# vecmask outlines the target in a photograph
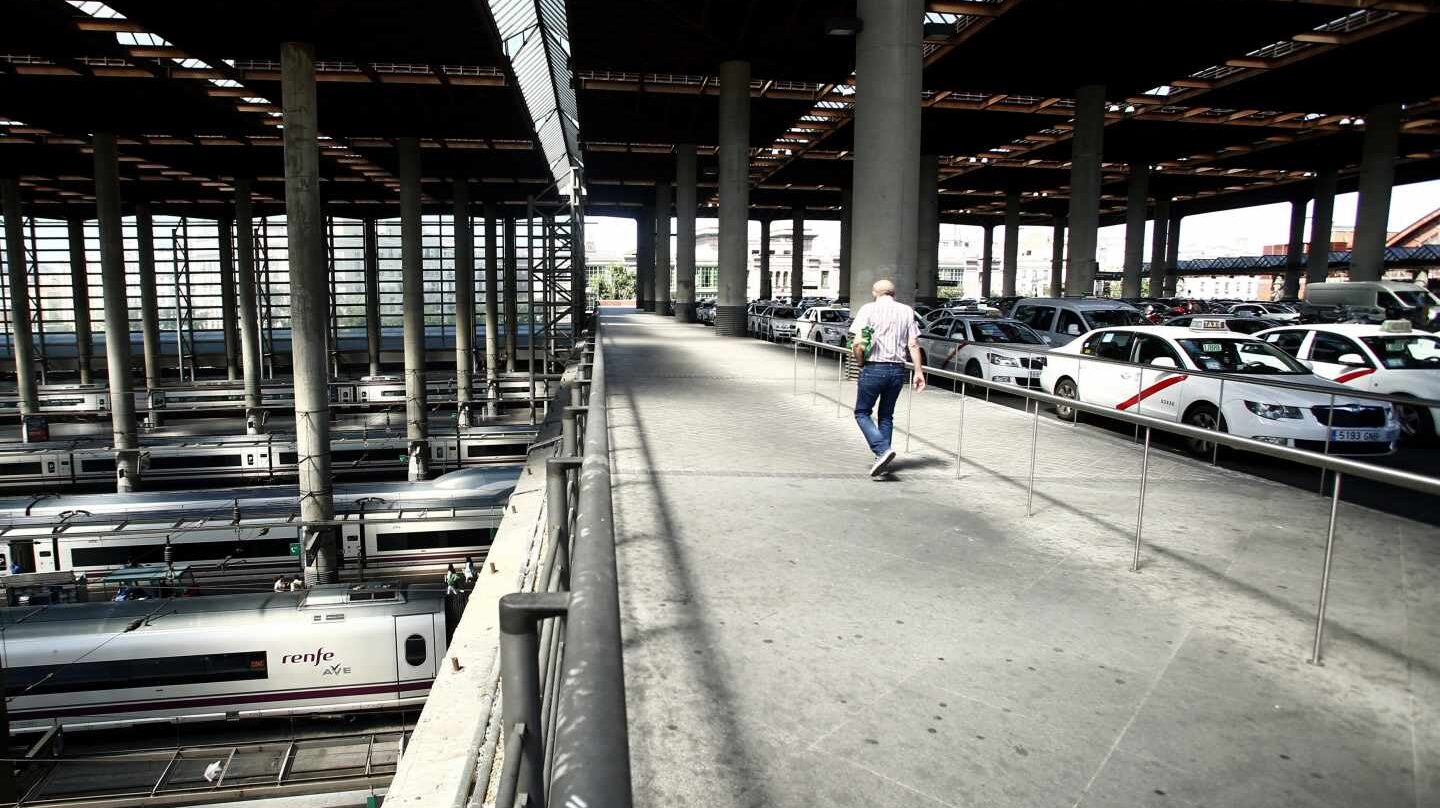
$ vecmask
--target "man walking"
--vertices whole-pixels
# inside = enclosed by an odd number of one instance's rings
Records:
[[[894,299],[894,283],[883,278],[872,285],[873,302],[862,306],[851,323],[852,351],[861,368],[854,411],[856,420],[876,459],[870,470],[872,479],[881,479],[897,455],[891,447],[894,409],[905,380],[907,354],[915,367],[914,384],[917,393],[926,388],[918,339],[918,329],[913,308]],[[878,426],[871,413],[878,401]]]

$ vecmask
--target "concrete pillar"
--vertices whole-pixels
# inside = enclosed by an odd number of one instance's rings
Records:
[[[791,211],[792,248],[791,253],[791,266],[789,294],[792,304],[797,304],[803,296],[805,244],[804,234],[805,228],[805,220],[803,207],[799,205],[794,205]]]
[[[70,219],[67,223],[72,289],[74,300],[74,316],[77,351],[77,362],[80,384],[92,384],[93,344],[85,239],[85,224],[83,219]]]
[[[266,428],[261,387],[263,364],[261,352],[252,214],[251,181],[247,178],[237,178],[235,182],[235,222],[240,323],[242,368],[244,388],[247,434],[261,434]]]
[[[326,346],[328,294],[324,218],[321,200],[313,46],[286,42],[281,47],[281,84],[285,177],[286,227],[291,301],[290,316],[299,497],[302,521],[313,523],[335,519],[330,461],[329,397]],[[334,528],[309,526],[302,531],[306,583],[332,583],[338,579],[338,542]]]
[[[484,209],[486,253],[484,272],[485,290],[484,316],[486,389],[487,401],[487,416],[494,417],[499,414],[499,385],[498,381],[500,341],[499,332],[499,249],[497,229],[497,209],[495,204],[487,202]]]
[[[987,223],[982,225],[983,233],[983,240],[982,259],[980,277],[980,296],[982,300],[991,297],[991,278],[993,258],[993,252],[994,230],[991,224]]]
[[[1130,164],[1128,181],[1124,261],[1121,297],[1131,299],[1140,297],[1140,284],[1143,261],[1149,177],[1149,163],[1140,162]]]
[[[365,306],[365,321],[367,345],[368,375],[373,377],[381,375],[382,336],[379,279],[378,237],[376,219],[364,219],[362,227],[363,241],[362,247]]]
[[[1049,296],[1058,298],[1062,296],[1063,290],[1063,275],[1066,238],[1066,221],[1064,217],[1056,216],[1053,223],[1051,274],[1049,288]],[[1143,239],[1143,218],[1141,230]],[[1138,290],[1138,278],[1136,282]]]
[[[1151,259],[1149,270],[1149,297],[1159,297],[1163,295],[1168,227],[1170,215],[1170,197],[1162,195],[1156,195],[1153,218]]]
[[[1104,121],[1104,87],[1100,85],[1086,85],[1078,89],[1072,143],[1069,221],[1070,235],[1065,290],[1067,296],[1092,295],[1097,267],[1096,263],[1101,187],[1101,167]]]
[[[760,220],[760,231],[759,290],[758,299],[763,300],[773,299],[773,280],[770,259],[770,236],[771,222],[768,218]]]
[[[919,194],[917,233],[916,299],[922,301],[933,301],[938,297],[939,201],[938,176],[938,155],[922,155],[918,182]]]
[[[837,299],[848,300],[851,286],[851,243],[853,196],[851,188],[846,187],[841,190],[840,231],[840,238],[838,262],[838,275],[836,293]]]
[[[696,150],[693,144],[677,145],[676,178],[676,216],[677,240],[675,296],[677,305],[675,315],[680,322],[695,322],[695,239],[696,217]]]
[[[471,426],[472,372],[474,365],[473,344],[475,332],[474,303],[474,268],[473,235],[469,201],[468,180],[458,177],[454,182],[455,285],[456,353],[457,422],[461,428]]]
[[[1284,280],[1281,297],[1287,301],[1299,298],[1299,293],[1304,247],[1307,200],[1302,197],[1291,201],[1291,215]]]
[[[98,132],[93,137],[98,225],[100,243],[105,344],[112,427],[112,446],[116,455],[117,478],[116,493],[130,492],[139,482],[136,419],[134,394],[131,382],[129,326],[129,302],[127,297],[123,233],[120,205],[118,163],[114,135]]]
[[[1182,215],[1174,210],[1172,204],[1172,213],[1168,223],[1167,242],[1167,251],[1165,263],[1165,274],[1163,284],[1164,296],[1171,297],[1176,294],[1178,283],[1178,259]]]
[[[34,352],[24,231],[18,178],[8,177],[0,180],[0,203],[3,207],[6,237],[6,254],[11,311],[11,339],[17,377],[17,388],[21,416],[39,414],[36,375],[37,371]]]
[[[1388,233],[1388,221],[1391,193],[1394,182],[1394,166],[1397,155],[1401,110],[1401,104],[1392,102],[1377,105],[1366,114],[1362,158],[1359,177],[1355,235],[1351,256],[1350,281],[1380,281],[1384,272],[1384,256]]]
[[[1002,296],[1015,296],[1018,271],[1018,258],[1020,215],[1020,190],[1012,187],[1006,191],[1005,238],[1002,272]]]
[[[160,339],[158,317],[157,285],[155,272],[152,216],[148,205],[140,204],[136,206],[136,225],[138,273],[141,301],[141,326],[146,389],[150,391],[162,386],[160,363]],[[158,424],[157,414],[152,411],[149,419],[152,425]]]
[[[223,341],[226,359],[227,381],[236,381],[240,376],[240,365],[237,326],[237,317],[232,230],[232,222],[230,216],[222,216],[217,219],[217,233],[219,253],[219,273],[221,296]]]
[[[655,257],[656,235],[656,220],[653,209],[645,207],[636,222],[637,296],[643,291],[643,301],[637,300],[640,309],[647,311],[655,311],[656,261]]]
[[[1332,236],[1333,207],[1338,181],[1337,171],[1331,167],[1317,173],[1311,225],[1309,247],[1307,253],[1307,284],[1327,282],[1329,270],[1329,258]]]
[[[658,314],[667,315],[672,314],[672,295],[671,284],[672,274],[670,244],[671,196],[671,187],[668,181],[656,182],[655,188],[656,196],[654,238],[654,309]]]
[[[503,305],[505,340],[505,372],[515,373],[519,329],[518,314],[518,260],[516,242],[516,223],[514,217],[507,215],[504,219],[504,240],[505,248],[503,273]]]
[[[404,363],[407,436],[410,454],[409,477],[411,481],[424,480],[428,474],[429,459],[425,364],[425,335],[420,186],[420,150],[418,140],[413,137],[398,138],[400,193]]]
[[[856,303],[871,300],[870,287],[881,277],[893,280],[900,301],[913,301],[918,245],[918,218],[915,201],[918,197],[920,161],[920,106],[922,61],[921,38],[925,4],[920,0],[859,0],[858,15],[866,23],[856,39],[856,74],[858,82],[853,126],[854,140],[853,186],[855,193],[855,218],[852,245],[854,269],[851,276],[850,299]]]
[[[746,332],[746,313],[748,290],[748,220],[749,204],[750,66],[748,62],[732,60],[720,64],[720,84],[718,150],[719,176],[718,288],[714,323],[717,334],[724,336],[744,336]]]

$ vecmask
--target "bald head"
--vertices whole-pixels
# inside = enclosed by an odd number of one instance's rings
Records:
[[[873,296],[877,300],[884,296],[894,296],[895,292],[895,287],[892,281],[888,279],[880,279],[873,284],[872,289]]]

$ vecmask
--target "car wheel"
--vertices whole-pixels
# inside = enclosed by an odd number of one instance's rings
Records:
[[[1396,404],[1398,422],[1401,428],[1401,442],[1425,442],[1435,438],[1435,423],[1428,409],[1424,406]]]
[[[965,375],[977,378],[984,378],[982,368],[980,364],[977,360],[972,359],[967,364],[965,368]]]
[[[1224,419],[1212,405],[1198,405],[1189,411],[1184,418],[1185,424],[1199,428],[1223,433],[1228,432]],[[1186,437],[1185,442],[1186,448],[1193,456],[1210,459],[1215,448],[1215,443],[1204,439]]]
[[[1074,381],[1068,378],[1063,378],[1056,383],[1055,392],[1056,397],[1074,400],[1078,400],[1078,387]],[[1057,417],[1064,421],[1077,421],[1080,413],[1076,408],[1061,404],[1056,406]]]

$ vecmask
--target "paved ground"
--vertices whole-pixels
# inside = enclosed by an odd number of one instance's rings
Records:
[[[1142,571],[1130,573],[1141,451],[1122,434],[1061,424],[1042,413],[1033,517],[1025,515],[1032,415],[972,399],[966,407],[962,465],[956,469],[958,397],[939,390],[914,397],[911,445],[891,482],[870,482],[867,451],[848,412],[837,417],[835,364],[821,361],[817,394],[811,395],[809,359],[802,359],[796,396],[790,350],[644,314],[614,313],[605,322],[632,761],[637,805],[1268,806],[1440,806],[1440,530],[1361,508],[1342,506],[1324,666],[1307,665],[1328,502],[1294,488],[1157,452],[1152,458]]]

